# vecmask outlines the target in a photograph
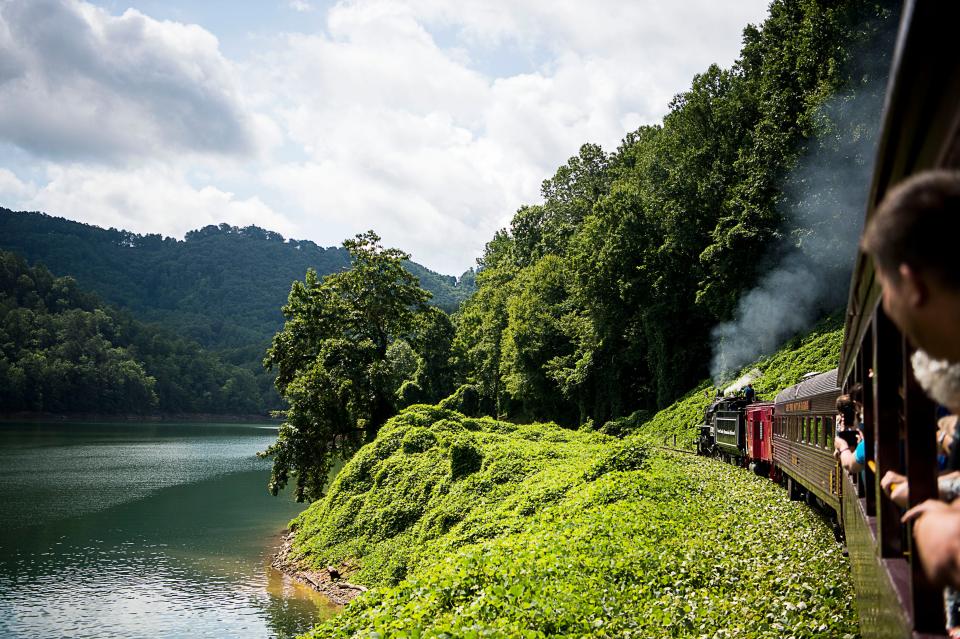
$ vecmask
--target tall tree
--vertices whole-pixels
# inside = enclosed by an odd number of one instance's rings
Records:
[[[311,268],[303,281],[293,282],[287,305],[282,308],[287,322],[275,336],[263,364],[277,373],[276,388],[289,403],[277,441],[260,455],[273,458],[273,469],[269,487],[275,496],[293,475],[296,479],[295,497],[300,501],[321,497],[334,459],[351,454],[365,441],[369,441],[395,410],[396,375],[387,354],[390,343],[411,333],[430,295],[402,265],[409,256],[394,248],[383,249],[375,232],[369,231],[343,243],[350,256],[350,269],[320,279]]]

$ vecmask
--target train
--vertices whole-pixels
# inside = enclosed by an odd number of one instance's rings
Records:
[[[839,519],[842,493],[842,468],[833,453],[836,430],[836,400],[842,394],[836,368],[825,372],[812,372],[804,375],[800,382],[780,392],[773,401],[750,401],[740,396],[718,397],[705,410],[704,420],[698,427],[697,454],[718,457],[725,461],[746,467],[783,485],[792,499],[805,500]]]
[[[902,510],[881,490],[880,480],[889,469],[908,477],[910,507],[937,496],[936,406],[927,398],[914,377],[909,361],[915,349],[884,312],[879,284],[871,257],[856,247],[856,256],[848,294],[843,340],[837,369],[812,373],[778,394],[773,401],[749,403],[738,397],[720,397],[712,402],[698,431],[698,452],[723,458],[783,483],[792,499],[807,499],[832,513],[848,550],[862,636],[867,639],[942,637],[946,635],[942,590],[929,581],[917,559],[911,527],[901,523]],[[903,179],[930,169],[960,170],[960,57],[954,44],[960,17],[960,2],[906,0],[903,4],[884,105],[865,216],[868,221],[887,192]],[[851,475],[842,470],[832,455],[836,396],[862,388],[862,432],[866,453],[865,471]]]

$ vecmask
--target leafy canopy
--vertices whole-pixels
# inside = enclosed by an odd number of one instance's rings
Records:
[[[260,455],[274,458],[270,489],[274,495],[286,485],[291,474],[296,476],[296,498],[301,501],[321,497],[335,458],[349,456],[366,440],[372,439],[381,425],[396,412],[397,367],[408,368],[407,358],[391,357],[390,348],[395,341],[408,336],[416,328],[418,315],[424,314],[430,294],[419,286],[417,279],[403,267],[409,256],[396,249],[381,247],[380,238],[371,230],[343,243],[350,256],[350,268],[320,279],[312,269],[307,271],[304,282],[294,281],[283,313],[286,319],[283,329],[275,335],[263,364],[277,373],[276,388],[290,404],[276,442]]]

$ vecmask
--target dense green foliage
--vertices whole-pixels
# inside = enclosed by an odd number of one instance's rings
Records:
[[[260,362],[273,334],[284,325],[280,310],[293,280],[301,279],[310,267],[321,275],[340,271],[350,264],[347,251],[339,247],[324,248],[306,240],[285,240],[281,235],[254,226],[239,228],[223,224],[188,232],[184,240],[111,229],[104,229],[38,213],[14,212],[0,208],[0,249],[19,253],[32,263],[42,263],[53,272],[74,277],[80,286],[93,292],[110,305],[129,311],[139,320],[158,324],[218,354],[223,361],[244,367],[254,375],[257,390],[251,397],[271,408],[281,407],[270,376],[263,371]],[[431,303],[451,312],[472,292],[473,272],[468,271],[461,280],[438,274],[410,261],[406,267],[433,296]]]
[[[219,413],[242,414],[261,413],[265,410],[252,373],[221,361],[194,343],[158,328],[135,321],[130,314],[103,305],[96,296],[82,290],[71,277],[55,278],[44,266],[31,267],[18,255],[0,251],[0,411],[4,412],[99,413]]]
[[[689,90],[675,97],[661,126],[646,126],[628,135],[613,154],[589,144],[542,185],[543,205],[521,207],[510,224],[487,244],[477,276],[478,290],[456,317],[455,358],[478,391],[484,412],[529,420],[551,419],[563,424],[603,423],[613,418],[665,406],[707,374],[712,351],[711,329],[733,315],[737,302],[781,253],[807,240],[816,225],[838,224],[861,215],[849,202],[835,207],[826,193],[819,202],[830,212],[828,219],[786,220],[784,216],[790,171],[805,151],[817,145],[847,149],[843,165],[867,164],[896,16],[895,2],[776,0],[761,28],[747,27],[739,61],[729,70],[713,66],[695,78]]]
[[[325,499],[314,504],[293,522],[300,560],[319,568],[333,562],[351,567],[347,577],[377,587],[311,634],[316,637],[465,637],[836,636],[857,632],[846,563],[828,527],[805,506],[789,501],[775,484],[732,467],[697,458],[650,453],[635,437],[620,441],[595,432],[566,430],[551,424],[516,425],[487,418],[474,419],[432,406],[413,406],[391,419],[374,442],[363,448],[342,470]],[[457,473],[455,459],[465,445],[482,460],[469,474]]]
[[[307,270],[305,281],[295,281],[283,310],[287,323],[275,336],[263,364],[276,372],[276,388],[289,404],[277,441],[262,454],[274,458],[270,488],[275,496],[293,474],[296,478],[295,498],[312,500],[322,496],[331,467],[338,458],[348,458],[363,442],[372,440],[383,423],[396,412],[399,403],[414,398],[435,402],[451,390],[449,376],[444,376],[453,328],[444,312],[426,307],[430,294],[419,286],[416,277],[403,267],[409,256],[396,249],[383,249],[378,236],[371,231],[343,243],[351,259],[350,268],[319,278],[314,270]],[[419,355],[411,344],[421,347]]]

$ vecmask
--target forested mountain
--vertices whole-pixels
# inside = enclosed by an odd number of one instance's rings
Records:
[[[459,313],[454,355],[489,413],[572,424],[593,420],[596,424],[638,410],[664,406],[706,377],[711,367],[711,329],[732,317],[742,296],[782,254],[802,256],[795,248],[811,238],[828,241],[837,228],[862,220],[862,210],[841,196],[850,167],[868,167],[898,14],[895,2],[802,0],[775,0],[762,27],[746,27],[739,61],[729,70],[713,66],[694,78],[690,89],[675,97],[661,125],[643,127],[629,134],[612,154],[588,143],[542,185],[543,204],[519,208],[509,227],[499,231],[487,245],[477,277],[478,290]],[[831,150],[836,165],[816,167],[825,177],[816,194],[819,218],[785,216],[809,175],[791,173],[799,158],[820,148]],[[852,243],[830,259],[855,252]]]
[[[280,308],[286,301],[292,280],[302,279],[309,267],[321,275],[341,270],[350,262],[346,251],[340,247],[323,248],[308,240],[286,240],[279,234],[253,226],[242,228],[222,224],[188,232],[183,240],[97,227],[39,213],[15,212],[0,207],[0,249],[16,252],[32,263],[41,263],[56,274],[73,276],[81,286],[100,295],[108,303],[133,312],[140,319],[159,322],[211,349],[239,348],[264,343],[283,325]],[[431,303],[451,312],[472,292],[466,277],[466,286],[458,286],[457,278],[438,274],[414,263],[406,266],[433,295]]]
[[[104,305],[96,296],[81,289],[72,277],[54,277],[44,266],[31,267],[18,255],[0,250],[0,412],[101,413],[220,413],[241,414],[264,413],[275,397],[261,393],[250,370],[224,363],[195,343],[170,332],[138,322],[129,314]]]
[[[98,295],[107,304],[130,312],[139,320],[160,326],[215,353],[221,361],[246,368],[254,378],[255,398],[269,409],[280,408],[280,400],[273,387],[273,375],[262,369],[262,360],[272,337],[283,325],[281,307],[285,304],[293,281],[302,279],[311,267],[321,276],[342,270],[349,264],[349,256],[343,247],[323,248],[310,241],[286,240],[279,234],[253,226],[242,228],[221,224],[189,232],[183,240],[97,227],[39,213],[15,212],[0,207],[0,250],[12,251],[58,275],[73,277],[79,286]],[[461,279],[438,274],[414,262],[406,262],[406,267],[433,296],[430,303],[450,312],[474,290],[474,273],[468,270]]]

